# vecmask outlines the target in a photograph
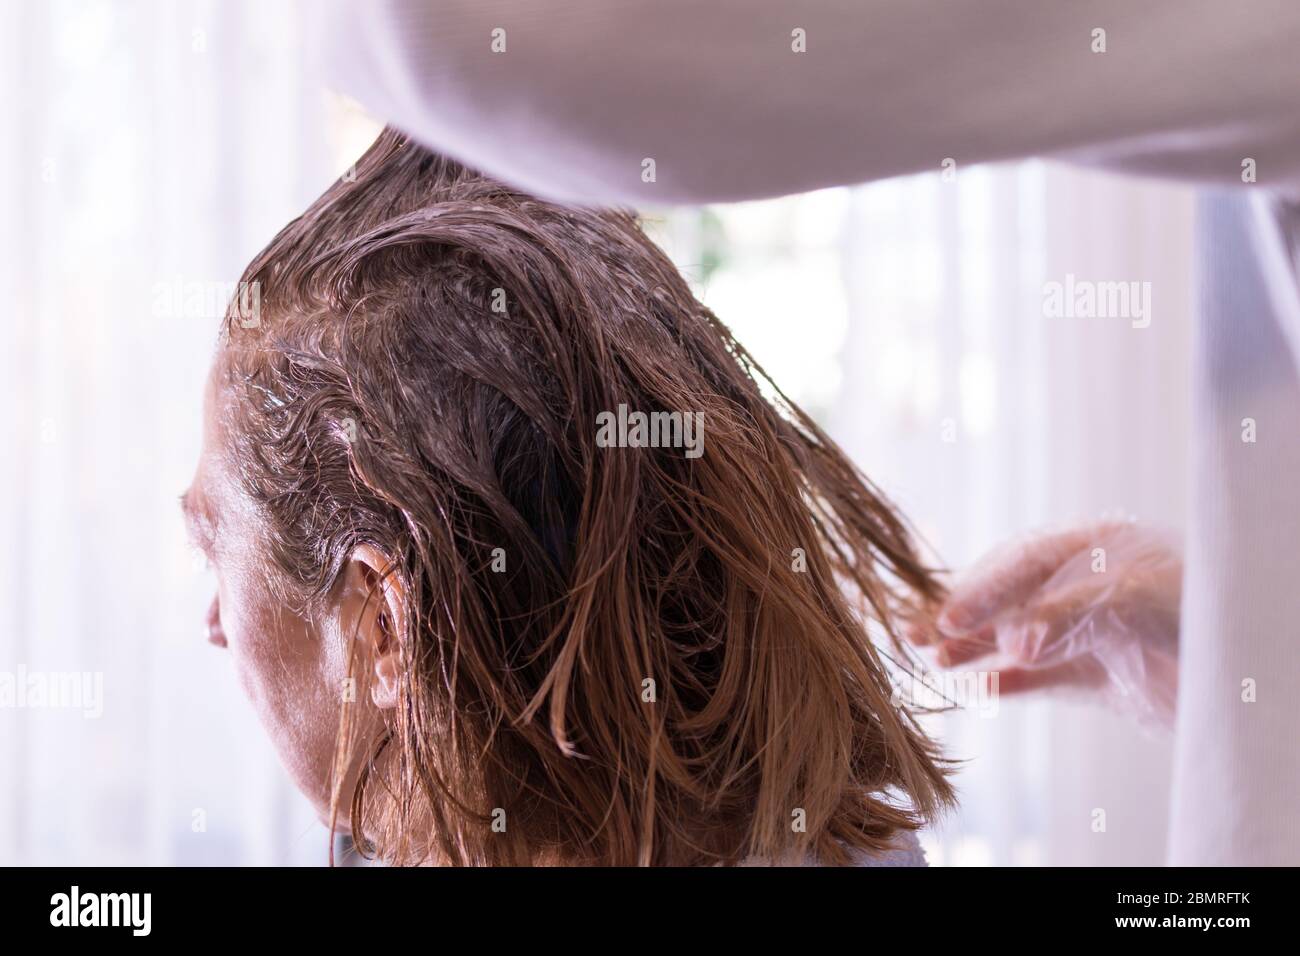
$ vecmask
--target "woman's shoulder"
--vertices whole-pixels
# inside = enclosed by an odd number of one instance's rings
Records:
[[[871,853],[865,852],[856,854],[856,860],[852,865],[862,867],[924,867],[928,865],[924,851],[915,832],[906,832],[899,835],[895,841],[895,848],[883,853]]]
[[[895,838],[894,848],[882,853],[874,853],[867,851],[855,851],[850,865],[856,867],[923,867],[928,866],[924,851],[915,832],[902,832]],[[768,865],[766,860],[751,858],[738,865],[745,866],[759,866]],[[800,865],[813,866],[823,866],[819,861],[813,860]]]

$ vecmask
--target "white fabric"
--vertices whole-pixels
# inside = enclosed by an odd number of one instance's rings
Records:
[[[538,193],[572,200],[647,203],[711,201],[758,197],[921,170],[1031,154],[1054,155],[1140,172],[1240,185],[1243,162],[1253,161],[1259,178],[1253,192],[1295,195],[1300,167],[1300,71],[1296,65],[1300,4],[1287,0],[1226,4],[1218,0],[1095,0],[1087,4],[992,0],[966,5],[943,0],[815,0],[797,5],[751,0],[626,0],[596,4],[573,0],[386,0],[334,10],[335,48],[329,58],[342,86],[380,115],[459,158]],[[1171,859],[1181,863],[1300,863],[1300,760],[1295,712],[1285,698],[1300,678],[1295,642],[1300,493],[1296,218],[1274,197],[1216,199],[1208,207],[1194,470]],[[1261,423],[1257,443],[1241,442],[1241,417]],[[1258,681],[1256,702],[1241,701],[1241,680]],[[807,53],[792,51],[795,29],[806,30]]]
[[[863,854],[855,865],[861,867],[923,867],[928,865],[925,854],[915,833],[908,832],[901,835],[897,840],[897,849],[878,855]]]
[[[1171,852],[1172,863],[1294,865],[1300,861],[1300,772],[1295,689],[1300,686],[1300,586],[1300,376],[1284,330],[1300,328],[1300,286],[1296,276],[1300,210],[1259,195],[1217,194],[1203,201],[1201,311],[1196,364],[1197,399],[1192,450],[1192,506],[1182,619],[1182,658]]]
[[[7,312],[0,329],[0,576],[0,865],[320,865],[328,856],[329,836],[287,778],[236,679],[229,655],[206,643],[202,624],[215,581],[187,546],[176,500],[192,476],[200,445],[203,384],[230,285],[256,251],[347,167],[329,163],[320,90],[300,84],[313,18],[292,5],[251,0],[142,0],[138,2],[0,0],[0,114],[7,119],[0,171],[0,291]],[[103,680],[96,708],[24,704],[6,698],[12,679],[59,681],[68,675]]]
[[[379,115],[475,166],[541,194],[582,201],[687,202],[755,198],[938,168],[946,157],[961,165],[1036,154],[1073,154],[1090,162],[1199,179],[1238,181],[1244,156],[1256,159],[1263,183],[1300,174],[1300,72],[1294,63],[1300,8],[1293,0],[1143,0],[1091,0],[1087,3],[998,0],[954,4],[951,0],[812,0],[795,4],[764,0],[385,0],[363,3],[334,0],[334,44],[327,61],[343,87]],[[656,182],[642,181],[643,159],[656,159]],[[805,30],[806,53],[793,52],[795,29]],[[1093,52],[1096,29],[1105,30],[1105,52]]]
[[[858,854],[851,865],[855,867],[924,867],[928,865],[925,854],[915,833],[911,832],[902,832],[895,839],[895,848],[887,852],[879,854],[863,853]],[[755,858],[742,861],[739,866],[752,867],[770,865],[767,861]],[[820,862],[814,860],[802,865],[813,866],[822,866]]]

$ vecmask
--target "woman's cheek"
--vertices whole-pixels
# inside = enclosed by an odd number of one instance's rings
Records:
[[[223,590],[220,598],[222,610],[222,627],[226,635],[228,649],[232,656],[235,670],[245,696],[255,704],[259,704],[261,696],[255,678],[255,668],[251,660],[247,626],[240,611],[238,602],[235,596],[227,591]]]
[[[268,632],[266,624],[276,616],[258,604],[256,592],[245,587],[244,575],[228,575],[219,590],[221,607],[222,625],[242,689],[262,716],[266,716],[264,705],[276,697],[267,684],[274,681],[275,662],[278,656],[273,646],[274,636]]]

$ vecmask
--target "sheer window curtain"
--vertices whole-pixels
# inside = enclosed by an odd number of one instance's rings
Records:
[[[0,154],[0,285],[8,314],[0,326],[4,443],[0,480],[0,673],[30,691],[1,707],[0,864],[322,863],[328,836],[288,783],[239,689],[228,656],[204,642],[203,621],[215,582],[187,546],[177,507],[199,452],[202,388],[224,299],[246,261],[337,174],[327,103],[306,69],[313,19],[297,3],[0,0],[0,91],[7,130]],[[89,675],[82,698],[30,692]],[[102,680],[101,715],[79,705],[94,695],[94,681]]]

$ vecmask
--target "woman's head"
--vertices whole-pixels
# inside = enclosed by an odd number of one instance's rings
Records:
[[[897,706],[868,629],[887,637],[939,593],[900,520],[824,434],[774,388],[627,213],[568,209],[528,197],[386,131],[355,168],[274,239],[243,275],[257,294],[258,314],[231,307],[209,386],[205,452],[188,499],[220,573],[218,641],[229,641],[244,682],[297,783],[331,819],[351,820],[358,839],[392,862],[700,863],[814,855],[833,863],[854,849],[880,849],[952,798],[928,741]]]

